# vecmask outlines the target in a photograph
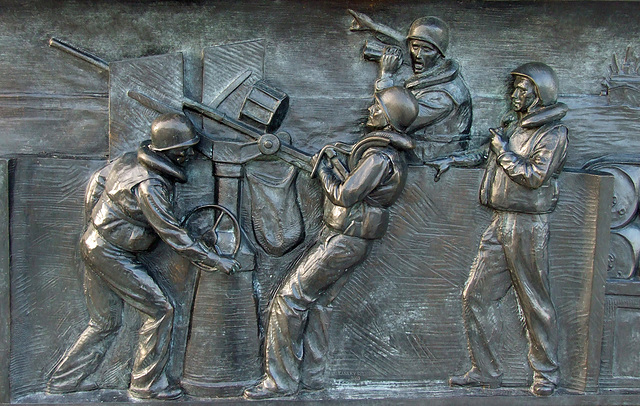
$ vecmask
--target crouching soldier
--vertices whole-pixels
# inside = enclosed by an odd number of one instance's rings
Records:
[[[317,243],[304,255],[293,270],[285,277],[270,304],[266,329],[265,348],[265,377],[260,383],[244,392],[245,398],[258,399],[295,394],[301,387],[307,389],[322,389],[328,343],[329,319],[330,306],[354,268],[365,260],[373,242],[385,234],[389,219],[389,208],[399,197],[405,184],[407,173],[405,152],[414,148],[414,142],[404,133],[418,115],[418,103],[411,92],[401,87],[390,87],[376,94],[374,105],[370,107],[367,126],[376,131],[368,133],[353,153],[357,158],[350,172],[336,171],[337,162],[328,160],[325,155],[319,156],[319,177],[325,194],[324,209],[324,228]],[[383,140],[377,144],[368,140]]]
[[[142,317],[143,323],[139,331],[138,345],[132,369],[129,391],[130,395],[137,398],[175,399],[184,393],[177,383],[169,381],[164,369],[169,356],[173,317],[173,308],[168,298],[151,276],[145,265],[139,260],[138,254],[149,250],[159,237],[172,248],[198,266],[208,271],[219,270],[230,273],[239,269],[234,259],[220,257],[192,239],[180,225],[173,213],[173,192],[175,182],[186,182],[187,178],[182,166],[193,153],[193,146],[200,141],[187,117],[177,114],[166,114],[156,119],[151,126],[151,141],[143,142],[137,152],[126,153],[93,176],[87,189],[85,200],[89,223],[81,241],[81,249],[85,264],[85,292],[90,319],[89,324],[73,346],[65,354],[48,382],[48,393],[62,393],[98,389],[97,384],[86,379],[97,369],[120,327],[124,302],[136,309]]]

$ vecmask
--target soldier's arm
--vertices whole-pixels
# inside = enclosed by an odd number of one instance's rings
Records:
[[[350,207],[362,200],[376,187],[388,172],[391,165],[388,158],[382,154],[378,153],[373,153],[362,158],[356,167],[347,177],[344,181],[338,179],[331,168],[325,165],[321,166],[319,174],[326,194],[331,201],[335,204],[344,207]]]
[[[375,83],[375,92],[379,92],[394,85],[393,75],[398,71],[403,62],[402,51],[397,47],[391,47],[387,46],[383,50],[379,63],[379,76]]]
[[[474,143],[472,137],[472,144],[467,150],[456,152],[446,156],[442,156],[423,162],[427,165],[436,168],[436,173],[434,180],[437,182],[446,171],[451,167],[465,167],[470,168],[480,165],[486,161],[488,157],[489,148],[489,144],[487,143],[482,144]]]
[[[410,134],[435,123],[447,116],[454,110],[455,106],[451,97],[444,92],[438,91],[434,91],[421,96],[418,98],[419,106],[419,111],[418,116],[406,132]]]
[[[350,29],[353,31],[368,30],[385,35],[399,43],[405,42],[405,36],[400,32],[386,25],[374,21],[368,16],[366,14],[357,12],[350,9],[347,11],[352,15],[354,19],[352,22]]]
[[[140,207],[147,220],[162,240],[179,253],[195,264],[208,270],[218,269],[230,273],[236,270],[237,264],[233,260],[219,257],[216,253],[209,251],[201,244],[190,237],[186,230],[181,227],[173,212],[173,206],[171,200],[171,191],[160,181],[153,179],[140,183],[136,193]]]
[[[537,144],[530,156],[522,156],[511,151],[504,147],[502,151],[497,151],[497,162],[504,170],[510,178],[520,185],[533,189],[537,188],[543,185],[553,174],[559,170],[566,154],[568,135],[568,131],[566,127],[560,126],[546,134]]]
[[[466,150],[453,153],[447,157],[451,159],[451,165],[457,167],[475,167],[485,162],[488,158],[490,137],[476,135],[470,138],[469,146]]]
[[[110,164],[95,172],[90,179],[85,192],[84,204],[85,208],[85,214],[87,219],[90,218],[92,212],[100,197],[104,191],[105,187],[106,178],[113,165]]]

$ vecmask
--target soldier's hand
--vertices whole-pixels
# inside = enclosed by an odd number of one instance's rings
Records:
[[[383,51],[380,61],[380,66],[381,74],[386,75],[395,73],[403,63],[402,52],[398,47],[392,46],[386,46]]]
[[[350,9],[347,11],[353,16],[353,20],[350,26],[350,30],[353,31],[369,30],[374,23],[373,22],[370,17],[362,13],[360,13]]]
[[[233,274],[234,273],[239,272],[240,268],[239,264],[235,259],[223,257],[220,257],[219,262],[219,269],[229,275]]]
[[[492,151],[498,155],[504,152],[507,144],[502,137],[502,128],[496,129],[490,129],[491,135],[492,133],[491,143],[490,147]]]
[[[314,167],[317,165],[319,169],[324,165],[326,165],[327,160],[325,154],[322,150],[321,152],[319,152],[314,155],[313,156],[310,161],[312,167]]]
[[[442,158],[437,158],[426,161],[425,164],[426,165],[434,167],[436,169],[436,173],[434,177],[434,181],[437,182],[439,181],[441,176],[450,168],[454,160],[450,157],[446,157]]]
[[[330,160],[328,155],[326,151],[323,155],[319,157],[320,161],[318,165],[319,171],[324,171],[329,170],[333,167]]]
[[[207,251],[206,253],[207,257],[197,262],[198,267],[205,271],[209,272],[222,271],[228,274],[231,274],[238,271],[240,267],[238,262],[231,258],[225,257],[220,256],[213,252]]]

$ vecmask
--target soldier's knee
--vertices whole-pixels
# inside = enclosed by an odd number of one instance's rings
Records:
[[[540,321],[545,325],[550,326],[554,325],[556,323],[556,319],[554,310],[550,306],[548,307],[550,308],[544,309],[545,311],[540,312],[539,317]]]
[[[470,303],[471,303],[476,299],[476,295],[474,290],[471,285],[467,285],[464,289],[462,295],[462,299],[465,304]]]
[[[157,318],[159,319],[161,318],[170,321],[173,319],[174,313],[174,308],[169,301],[165,301],[161,303],[163,304],[159,307],[157,314]]]
[[[299,296],[294,294],[290,291],[283,291],[277,293],[273,300],[273,306],[277,308],[286,313],[298,312],[308,310],[311,303],[310,301],[304,299]]]
[[[120,328],[122,324],[121,318],[117,317],[112,318],[97,319],[91,319],[89,323],[88,329],[90,329],[94,335],[98,335],[104,337],[108,336],[117,332]]]
[[[463,291],[462,297],[463,301],[463,305],[466,311],[476,312],[481,310],[484,302],[481,295],[477,290],[472,287],[475,285],[467,285]]]
[[[167,321],[172,321],[174,313],[174,309],[172,305],[166,300],[161,300],[163,301],[156,302],[153,307],[143,310],[143,313],[148,317],[147,323],[164,323]]]

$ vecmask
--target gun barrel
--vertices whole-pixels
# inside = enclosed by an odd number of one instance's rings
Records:
[[[109,70],[109,64],[102,59],[85,51],[75,47],[65,42],[55,38],[51,38],[49,41],[49,46],[59,49],[73,56],[91,64],[103,70]]]
[[[137,101],[146,107],[163,114],[172,113],[183,113],[179,110],[175,109],[170,106],[137,91],[130,90],[126,93],[129,97]]]
[[[251,139],[259,142],[261,138],[264,134],[259,130],[244,123],[228,116],[223,112],[217,109],[203,104],[188,98],[183,97],[181,101],[184,108],[192,110],[246,135]],[[281,143],[276,154],[281,159],[306,171],[311,172],[312,167],[310,162],[313,156],[286,143]],[[128,96],[145,106],[160,113],[180,113],[170,106],[140,92],[131,90],[127,92]]]

